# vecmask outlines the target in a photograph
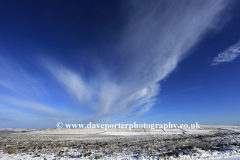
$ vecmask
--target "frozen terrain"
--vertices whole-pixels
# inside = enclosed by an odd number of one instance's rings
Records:
[[[103,129],[51,129],[31,130],[12,129],[2,129],[0,135],[0,160],[13,160],[26,159],[45,160],[92,159],[174,159],[210,159],[227,160],[225,159],[235,160],[240,159],[240,127],[234,126],[201,126],[201,129],[168,129],[164,130],[158,129],[154,130],[138,129],[134,129],[130,130],[126,129],[109,129],[106,131]]]

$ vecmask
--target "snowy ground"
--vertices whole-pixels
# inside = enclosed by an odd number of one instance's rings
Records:
[[[7,128],[0,128],[0,133],[15,133],[19,132],[17,133],[22,132],[33,131],[36,129],[23,129],[15,128],[17,129]]]
[[[111,129],[106,131],[103,129],[53,129],[31,130],[24,130],[18,129],[17,133],[9,133],[9,128],[7,132],[0,134],[0,160],[20,160],[27,159],[44,160],[93,159],[154,159],[209,159],[227,160],[225,159],[235,160],[240,159],[240,127],[232,126],[202,126],[201,129],[190,129],[186,130],[182,129],[154,130],[132,129],[130,132],[128,129]]]

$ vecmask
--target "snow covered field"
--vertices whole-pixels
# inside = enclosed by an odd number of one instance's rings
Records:
[[[220,159],[240,160],[240,131],[239,133],[240,127],[230,126],[202,126],[201,129],[187,130],[174,129],[162,130],[153,130],[133,129],[130,131],[127,129],[110,129],[106,131],[103,129],[52,129],[30,130],[20,130],[22,129],[12,130],[12,134],[9,129],[5,132],[0,132],[0,160],[7,160],[31,159],[40,160],[63,160],[72,159],[76,160],[81,159],[159,159]]]

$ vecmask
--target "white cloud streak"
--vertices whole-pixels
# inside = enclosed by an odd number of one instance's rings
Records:
[[[24,113],[22,113],[22,112],[17,110],[8,108],[4,105],[0,105],[0,116],[17,116]]]
[[[0,105],[0,119],[1,123],[0,124],[0,128],[10,128],[8,127],[17,128],[39,128],[54,127],[57,121],[60,121],[53,116],[54,115],[47,117],[37,114],[27,113],[24,111],[12,108],[8,105]]]
[[[7,103],[23,107],[37,112],[38,116],[40,113],[40,115],[52,117],[59,117],[60,115],[61,114],[57,111],[53,109],[52,108],[45,105],[44,105],[34,102],[27,101],[21,100],[14,98],[9,97],[2,95],[0,95],[0,100],[3,101],[7,102]]]
[[[4,89],[7,89],[22,96],[31,97],[35,96],[38,97],[49,96],[50,94],[49,90],[44,85],[44,83],[43,78],[34,76],[34,75],[27,71],[26,68],[19,64],[17,61],[7,57],[4,57],[0,55],[0,87],[4,87]]]
[[[160,90],[158,82],[167,77],[173,71],[177,64],[185,55],[203,36],[209,29],[216,28],[217,22],[228,2],[221,0],[217,1],[209,0],[206,1],[131,1],[132,12],[129,13],[128,22],[121,36],[121,40],[115,49],[115,55],[116,59],[113,59],[111,63],[104,59],[102,61],[110,66],[112,69],[103,69],[98,66],[103,66],[106,64],[96,64],[99,72],[93,78],[86,80],[80,73],[71,70],[64,66],[51,64],[45,61],[43,64],[48,68],[58,81],[70,94],[78,99],[79,103],[91,107],[95,112],[94,117],[100,119],[106,117],[110,117],[117,114],[123,114],[127,117],[132,117],[137,116],[149,110],[154,104],[156,100],[156,96]]]
[[[238,43],[235,44],[229,47],[215,57],[214,58],[211,64],[211,65],[215,66],[213,65],[217,65],[221,63],[227,62],[231,62],[236,58],[239,56],[240,56],[240,41],[239,39]]]

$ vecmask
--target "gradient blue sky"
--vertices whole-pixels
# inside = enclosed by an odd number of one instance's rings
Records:
[[[37,1],[27,0],[23,1],[12,0],[8,1],[0,1],[0,128],[40,128],[55,127],[57,122],[70,123],[145,123],[185,123],[189,124],[197,122],[201,124],[211,125],[240,125],[240,57],[240,2],[232,0],[202,0],[198,1],[184,0],[173,1],[169,0],[149,1],[137,0],[121,1],[97,1],[90,0],[80,1],[53,1],[45,0]]]

